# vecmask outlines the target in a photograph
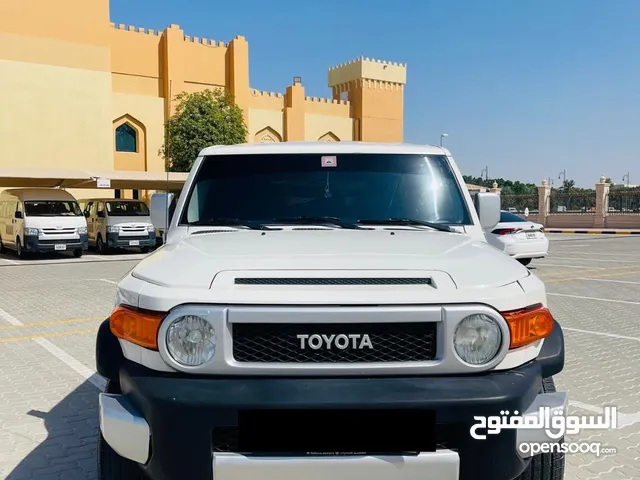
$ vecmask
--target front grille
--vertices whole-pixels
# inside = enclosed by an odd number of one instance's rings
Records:
[[[138,235],[121,235],[120,234],[119,239],[124,241],[137,240],[148,240],[150,236],[146,235],[142,235],[144,236]]]
[[[267,285],[290,286],[312,286],[323,285],[352,286],[356,285],[377,286],[408,285],[431,285],[431,278],[235,278],[235,284],[240,285],[259,285],[263,286]]]
[[[45,235],[65,235],[72,234],[76,232],[76,229],[72,227],[73,228],[63,228],[59,229],[51,228],[43,228],[41,232]]]
[[[436,351],[437,324],[433,322],[411,322],[413,323],[329,324],[286,324],[264,323],[237,323],[232,325],[234,359],[239,362],[276,363],[355,363],[432,361],[435,357]],[[370,348],[366,341],[365,334],[370,341]],[[301,347],[304,340],[306,349]],[[307,337],[302,340],[299,335]]]
[[[239,453],[239,427],[214,427],[212,433],[212,444],[214,453]],[[457,450],[458,443],[455,438],[462,434],[458,430],[457,425],[436,425],[436,449],[448,449]],[[313,436],[313,431],[308,433]],[[277,431],[272,434],[277,435]],[[465,438],[461,436],[458,438]],[[304,439],[297,439],[301,441]]]

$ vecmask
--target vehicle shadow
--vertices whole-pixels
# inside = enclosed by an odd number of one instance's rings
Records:
[[[23,412],[27,415],[43,419],[47,434],[47,438],[21,460],[19,464],[7,475],[6,480],[55,480],[62,478],[66,480],[98,480],[96,455],[99,424],[98,413],[98,389],[90,381],[85,381],[65,397],[48,412],[33,410]]]

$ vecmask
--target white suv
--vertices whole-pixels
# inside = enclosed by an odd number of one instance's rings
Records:
[[[204,149],[195,162],[170,220],[166,244],[143,260],[118,284],[116,306],[97,336],[97,370],[108,379],[107,392],[100,394],[99,471],[103,480],[264,479],[401,480],[562,479],[565,456],[555,452],[532,457],[518,446],[529,442],[559,442],[558,436],[529,424],[541,420],[541,406],[566,413],[567,394],[555,391],[552,377],[564,368],[563,331],[548,310],[544,284],[526,268],[486,243],[483,230],[499,223],[501,202],[496,194],[478,193],[474,205],[457,166],[446,149],[430,146],[325,142],[221,146]],[[492,422],[477,430],[481,417],[505,415],[504,410],[525,418],[528,428],[498,427]],[[164,228],[168,197],[159,196],[161,208],[151,207],[154,226]]]

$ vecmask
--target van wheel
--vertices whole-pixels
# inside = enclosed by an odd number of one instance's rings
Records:
[[[80,249],[74,249],[73,253],[74,257],[79,258],[83,256],[83,251],[80,247]]]
[[[564,480],[565,454],[561,452],[553,452],[535,455],[531,459],[529,465],[525,471],[514,480]],[[552,377],[543,378],[541,393],[549,393],[556,392],[554,381]],[[559,439],[560,443],[564,442],[564,437]]]
[[[532,260],[532,258],[522,258],[520,259],[516,259],[524,266],[526,266],[530,264]]]
[[[147,477],[144,475],[138,464],[128,459],[119,456],[108,444],[104,439],[101,433],[98,434],[98,443],[97,461],[99,480],[146,480]],[[105,393],[120,393],[120,389],[117,383],[112,382],[108,382]]]
[[[141,248],[141,253],[146,254],[148,254],[150,250],[151,249],[147,246]]]
[[[20,238],[18,236],[16,239],[16,251],[17,255],[20,259],[24,259],[27,258],[28,254],[23,250]]]
[[[104,243],[102,238],[101,235],[98,235],[96,244],[97,250],[100,255],[103,255],[107,253],[107,249],[105,244]]]

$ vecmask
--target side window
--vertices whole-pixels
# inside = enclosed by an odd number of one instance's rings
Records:
[[[22,204],[22,202],[18,201],[16,207],[16,211],[19,212],[23,213],[24,212]]]
[[[85,216],[87,213],[91,214],[93,203],[94,202],[88,202],[83,211],[84,214],[85,212]]]
[[[207,181],[202,181],[196,184],[194,188],[187,207],[187,222],[191,223],[199,221],[204,212],[203,211],[203,207],[206,203],[208,193],[213,183],[212,179]]]
[[[93,202],[91,202],[90,209],[90,215],[95,217],[97,209],[97,204]]]
[[[98,217],[103,218],[105,217],[104,204],[103,202],[99,202],[97,207],[97,211]]]

